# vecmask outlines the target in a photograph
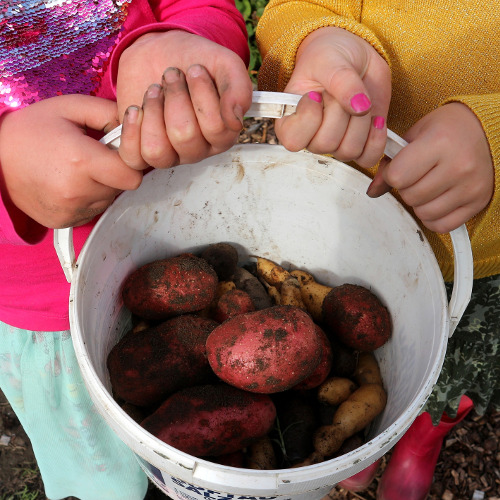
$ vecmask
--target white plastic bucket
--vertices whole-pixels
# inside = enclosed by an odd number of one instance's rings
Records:
[[[332,159],[304,152],[290,153],[278,145],[237,145],[227,152],[194,165],[189,165],[148,173],[138,191],[123,193],[98,221],[75,264],[70,230],[56,231],[55,244],[71,282],[70,317],[73,340],[83,376],[96,407],[119,437],[135,452],[142,467],[163,492],[177,499],[268,499],[319,500],[338,482],[360,471],[388,451],[404,433],[419,413],[439,376],[448,339],[468,303],[472,286],[472,261],[469,240],[464,226],[452,232],[455,254],[455,282],[452,300],[448,305],[444,283],[432,250],[417,224],[391,194],[372,200],[365,193],[370,180],[351,167]],[[328,284],[357,283],[370,287],[390,309],[394,325],[393,339],[376,352],[388,394],[387,408],[372,426],[366,444],[348,454],[316,465],[293,469],[258,471],[222,466],[183,453],[152,436],[126,414],[112,398],[105,360],[110,350],[130,326],[130,316],[123,306],[119,290],[126,276],[142,264],[185,251],[197,252],[209,244],[220,241],[229,242],[238,247],[241,263],[247,262],[249,255],[259,255],[312,272],[321,281]]]

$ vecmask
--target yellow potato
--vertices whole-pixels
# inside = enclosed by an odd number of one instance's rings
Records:
[[[350,396],[358,387],[353,381],[347,378],[339,377],[329,377],[318,389],[318,400],[322,403],[328,404],[332,406],[336,406],[339,405],[349,398]]]
[[[268,259],[261,257],[255,257],[257,261],[256,267],[256,271],[258,276],[265,281],[270,285],[275,286],[279,291],[284,280],[290,276],[289,272],[281,266],[274,262]]]
[[[313,281],[300,286],[302,298],[307,310],[316,322],[321,322],[323,317],[322,308],[323,302],[325,297],[333,288]]]
[[[382,412],[386,405],[387,399],[387,394],[381,385],[377,384],[366,384],[357,389],[348,399],[341,404],[335,413],[331,425],[323,426],[318,429],[314,437],[314,447],[317,453],[326,457],[330,456],[339,450],[345,440],[363,429],[378,415]]]
[[[285,305],[290,305],[298,307],[306,311],[306,307],[302,299],[300,284],[296,277],[291,276],[286,278],[281,285],[280,300],[280,304]]]
[[[379,366],[377,360],[372,352],[360,352],[358,358],[358,362],[353,375],[354,380],[360,385],[371,384],[378,384],[383,386],[382,378]]]

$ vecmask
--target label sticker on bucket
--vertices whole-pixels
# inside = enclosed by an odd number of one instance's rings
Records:
[[[151,480],[165,493],[171,497],[180,500],[197,500],[201,499],[206,500],[273,500],[279,498],[275,496],[258,496],[238,495],[216,491],[192,484],[165,473],[160,470],[137,455],[136,456],[139,461],[141,466]],[[289,497],[278,497],[282,500],[293,500]]]

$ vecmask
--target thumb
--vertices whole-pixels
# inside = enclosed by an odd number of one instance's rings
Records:
[[[367,114],[370,111],[372,104],[369,94],[357,70],[347,62],[337,66],[331,76],[328,87],[326,89],[340,104],[345,111],[351,115],[360,116]]]
[[[142,172],[129,168],[121,159],[118,152],[112,150],[89,135],[85,134],[79,140],[79,144],[84,148],[87,154],[87,173],[94,181],[110,188],[121,191],[135,189],[142,183]],[[68,97],[72,99],[61,99],[57,104],[64,107],[64,115],[66,119],[72,121],[77,127],[83,127],[98,131],[108,132],[119,125],[116,102],[105,99],[82,95],[62,96],[61,98]]]
[[[58,96],[58,104],[64,109],[64,115],[68,119],[79,125],[90,129],[107,133],[119,125],[117,103],[107,99],[91,96],[81,95]]]

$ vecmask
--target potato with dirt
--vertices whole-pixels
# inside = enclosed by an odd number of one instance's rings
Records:
[[[335,335],[327,328],[324,329],[330,341],[332,348],[333,357],[331,375],[342,377],[352,377],[356,368],[358,362],[359,352],[345,345],[337,339]]]
[[[302,298],[301,289],[300,283],[296,277],[290,275],[289,277],[284,280],[281,284],[280,291],[280,298],[279,303],[282,305],[293,305],[307,311],[306,305],[304,303]]]
[[[223,294],[216,303],[212,314],[215,321],[222,323],[228,319],[245,313],[252,312],[256,310],[255,306],[249,294],[243,290],[233,289]]]
[[[386,343],[392,335],[392,323],[389,311],[375,294],[363,286],[354,284],[343,284],[332,289],[324,298],[322,306],[323,319],[325,323],[335,334],[340,341],[351,348],[361,351],[374,351]]]
[[[264,281],[268,284],[275,287],[280,291],[282,283],[288,278],[290,277],[290,273],[285,268],[271,260],[258,256],[253,256],[256,260],[256,274],[260,279]]]
[[[337,406],[349,398],[350,396],[358,387],[356,383],[350,379],[341,377],[329,377],[318,387],[318,401],[321,403],[333,406]]]
[[[249,393],[223,383],[203,385],[186,388],[172,395],[152,414],[141,423],[142,427],[161,440],[179,450],[198,457],[213,457],[229,454],[240,450],[268,433],[275,421],[276,411],[274,404],[268,395]]]
[[[340,449],[344,441],[362,430],[376,418],[385,408],[387,401],[387,395],[383,387],[378,384],[365,384],[360,387],[349,396],[338,408],[333,417],[332,424],[320,427],[316,432],[314,438],[314,447],[316,452],[324,457],[330,457]]]
[[[353,378],[359,386],[372,383],[375,384],[383,385],[383,380],[378,362],[373,352],[361,352],[358,357],[358,362],[353,374]]]
[[[301,382],[314,372],[322,357],[322,342],[318,334],[315,324],[309,314],[297,307],[280,305],[237,316],[229,319],[214,329],[209,336],[206,344],[209,363],[218,377],[227,383],[247,391],[261,393],[273,393],[287,390]]]
[[[272,299],[267,292],[264,286],[256,276],[246,269],[242,267],[237,267],[230,279],[235,283],[236,288],[247,292],[250,296],[257,310],[264,309],[273,305]]]
[[[269,435],[265,435],[254,442],[247,449],[245,464],[246,468],[260,470],[269,470],[276,469],[277,465],[276,455],[272,440]]]
[[[129,332],[112,348],[107,359],[107,365],[113,392],[118,397],[129,403],[143,407],[161,403],[168,395],[182,388],[207,382],[216,378],[211,369],[206,354],[206,339],[218,323],[213,320],[193,315],[181,315],[167,320],[159,325],[137,332]]]
[[[225,281],[229,280],[236,269],[239,257],[237,249],[231,244],[224,242],[209,244],[202,252],[199,256],[208,262],[215,271],[220,281]]]
[[[301,275],[297,277],[299,281],[302,298],[304,304],[307,310],[318,323],[323,323],[323,303],[325,298],[332,289],[332,287],[325,285],[314,280],[314,278],[306,272],[302,271]]]
[[[326,334],[320,326],[316,324],[315,326],[317,331],[318,337],[320,338],[322,345],[322,353],[320,361],[315,370],[305,379],[294,387],[293,388],[294,390],[305,391],[318,387],[326,380],[330,373],[332,367],[333,353],[331,344]]]
[[[215,296],[218,280],[217,274],[207,261],[194,255],[186,253],[173,257],[154,261],[142,266],[130,274],[126,279],[122,288],[122,297],[125,305],[133,314],[148,320],[163,320],[177,315],[200,311],[209,306]]]

